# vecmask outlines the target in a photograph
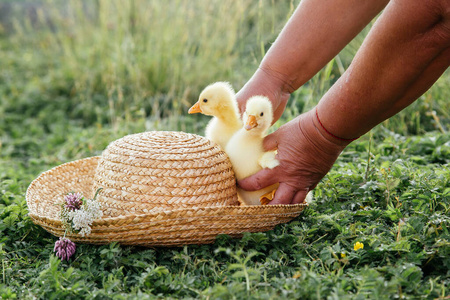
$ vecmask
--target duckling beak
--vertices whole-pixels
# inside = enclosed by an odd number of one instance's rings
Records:
[[[191,114],[198,113],[202,113],[202,110],[201,110],[199,102],[195,103],[189,110],[188,113]]]
[[[249,115],[247,119],[247,121],[245,125],[245,129],[248,131],[256,127],[258,124],[256,120],[256,117],[253,115]]]

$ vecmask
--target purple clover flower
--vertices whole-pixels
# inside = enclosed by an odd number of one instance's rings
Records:
[[[68,261],[71,256],[75,253],[76,249],[76,245],[71,240],[64,237],[60,237],[58,241],[56,241],[54,249],[54,252],[56,252],[56,256],[60,258],[63,262],[63,260],[67,260]]]
[[[64,207],[68,210],[71,211],[72,211],[80,209],[83,203],[83,198],[82,194],[78,193],[69,193],[64,197],[65,203]]]

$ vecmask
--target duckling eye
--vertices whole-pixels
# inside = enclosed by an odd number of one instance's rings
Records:
[[[261,118],[264,114],[262,111],[260,114]]]
[[[203,99],[204,104],[205,103],[209,100],[205,98],[206,99]]]

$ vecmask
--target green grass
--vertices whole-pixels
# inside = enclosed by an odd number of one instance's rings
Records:
[[[0,2],[0,216],[0,299],[127,299],[186,298],[225,299],[443,299],[449,297],[450,273],[450,133],[450,75],[448,70],[431,90],[403,112],[380,125],[347,148],[332,169],[315,190],[315,200],[300,217],[269,232],[246,234],[239,240],[220,235],[214,244],[164,249],[150,249],[113,244],[102,246],[78,245],[75,257],[68,263],[59,261],[52,253],[56,238],[31,222],[25,200],[26,188],[39,173],[64,162],[99,154],[110,142],[127,134],[149,130],[180,130],[201,134],[208,117],[185,115],[203,87],[214,81],[227,80],[238,90],[249,77],[298,2],[254,1],[128,1],[98,1],[92,2],[64,1],[43,1],[35,6],[20,2]],[[367,29],[306,85],[294,93],[278,126],[315,104],[347,66],[366,33]],[[352,250],[357,241],[364,243],[364,249]]]

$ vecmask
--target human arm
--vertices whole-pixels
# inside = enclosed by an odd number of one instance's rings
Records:
[[[336,83],[324,96],[320,101],[318,105],[319,116],[325,128],[336,135],[345,138],[352,138],[360,136],[381,122],[395,114],[413,102],[431,86],[448,67],[450,60],[450,10],[446,1],[424,1],[393,0],[387,7],[375,24],[355,57],[351,65]]]
[[[271,204],[284,203],[298,203],[303,201],[308,191],[314,188],[321,179],[328,172],[339,155],[352,138],[358,137],[411,103],[427,90],[448,67],[450,63],[450,10],[444,1],[429,1],[393,0],[387,7],[370,32],[349,68],[324,96],[315,109],[308,112],[287,123],[265,139],[265,146],[267,150],[278,148],[278,158],[280,166],[271,170],[265,169],[250,177],[239,181],[239,185],[245,189],[256,190],[279,181],[280,186]]]
[[[265,56],[256,72],[237,95],[240,111],[244,112],[247,99],[255,95],[263,95],[269,97],[273,105],[274,111],[274,122],[279,119],[285,107],[290,94],[311,78],[325,65],[350,41],[381,11],[388,1],[384,0],[330,0],[326,1],[302,0],[299,5]]]

